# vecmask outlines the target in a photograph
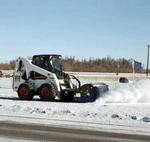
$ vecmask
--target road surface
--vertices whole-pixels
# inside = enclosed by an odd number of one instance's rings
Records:
[[[43,141],[49,142],[53,141],[64,142],[107,142],[149,142],[150,140],[150,136],[142,135],[117,133],[113,132],[96,131],[90,130],[76,129],[78,128],[72,129],[74,128],[64,128],[60,127],[35,125],[28,124],[24,124],[13,122],[1,121],[0,124],[0,137],[6,137],[19,140],[25,140],[40,141],[45,142]]]

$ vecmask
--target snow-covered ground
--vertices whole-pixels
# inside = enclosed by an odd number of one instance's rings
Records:
[[[35,123],[47,125],[51,124],[52,125],[59,125],[67,127],[71,126],[74,127],[79,127],[83,129],[90,129],[110,131],[114,131],[122,132],[124,131],[130,133],[140,133],[150,135],[150,79],[143,79],[136,81],[131,81],[128,83],[123,84],[116,81],[100,81],[109,85],[110,91],[106,93],[94,103],[75,103],[69,102],[71,103],[55,102],[45,102],[41,101],[37,96],[31,101],[23,101],[19,100],[16,93],[11,88],[11,78],[0,78],[0,121],[5,120],[21,122],[28,123]],[[86,78],[82,79],[81,78],[82,84],[90,81]],[[93,81],[97,81],[94,76]],[[91,83],[91,77],[90,80]]]

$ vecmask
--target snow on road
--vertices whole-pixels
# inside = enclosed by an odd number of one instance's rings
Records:
[[[46,102],[40,101],[39,97],[34,97],[33,101],[23,101],[19,100],[16,93],[11,88],[11,78],[0,78],[0,120],[6,120],[6,116],[12,116],[11,120],[17,121],[20,117],[20,119],[25,117],[32,118],[36,119],[28,119],[28,121],[35,123],[36,121],[42,123],[50,123],[50,121],[46,122],[49,119],[52,123],[56,123],[58,124],[62,122],[66,125],[76,125],[84,127],[90,126],[90,124],[94,124],[95,128],[105,127],[105,128],[121,126],[121,129],[127,128],[129,130],[133,130],[149,135],[150,129],[150,86],[150,79],[145,79],[125,84],[116,83],[112,82],[106,82],[110,87],[110,91],[106,93],[94,103],[74,103],[52,102]],[[86,82],[84,79],[82,82]],[[55,120],[55,122],[52,121]]]

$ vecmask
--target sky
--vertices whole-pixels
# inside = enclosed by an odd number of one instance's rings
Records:
[[[129,59],[133,58],[135,60],[140,62],[146,66],[147,60],[148,44],[150,44],[150,0],[20,0],[0,0],[0,45],[1,49],[0,56],[0,62],[4,62],[13,60],[20,56],[27,57],[36,54],[60,54],[64,57],[75,57],[75,59],[104,58],[108,56],[115,59],[122,58]]]

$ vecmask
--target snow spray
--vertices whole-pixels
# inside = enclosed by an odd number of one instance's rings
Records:
[[[108,92],[105,93],[95,102],[100,103],[150,103],[150,80],[148,79],[142,79],[144,80],[139,80],[135,82],[129,83],[121,83],[117,84],[111,88]]]

